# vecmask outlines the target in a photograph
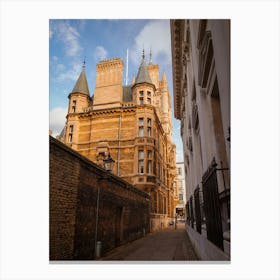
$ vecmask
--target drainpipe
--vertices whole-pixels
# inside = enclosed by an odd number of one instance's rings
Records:
[[[117,171],[117,175],[120,176],[120,140],[121,124],[121,115],[120,113],[119,119],[119,123],[118,138],[118,158]]]
[[[100,183],[101,179],[104,179],[102,178],[100,179],[98,179],[98,191],[97,195],[96,210],[96,217],[95,234],[95,258],[96,260],[99,256],[100,257],[97,253],[97,236],[98,226],[99,210],[99,206],[100,190]]]

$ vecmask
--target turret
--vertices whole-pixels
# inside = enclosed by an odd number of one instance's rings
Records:
[[[69,145],[73,148],[76,148],[76,144],[78,139],[79,123],[77,120],[78,118],[78,113],[82,113],[90,104],[90,98],[87,80],[85,70],[85,61],[84,63],[80,75],[72,91],[68,96],[69,100],[68,112],[67,119],[67,123],[62,138],[64,138],[64,142]]]
[[[78,113],[83,112],[83,109],[89,106],[90,102],[90,98],[88,85],[85,70],[85,61],[82,70],[78,79],[73,89],[69,95],[68,97],[69,99],[68,114],[71,113]]]
[[[135,82],[132,87],[133,93],[133,99],[135,103],[139,105],[148,104],[153,104],[153,97],[155,90],[155,86],[152,81],[147,68],[145,60],[144,50],[143,49],[142,61],[140,66],[138,70],[137,76],[135,80]]]

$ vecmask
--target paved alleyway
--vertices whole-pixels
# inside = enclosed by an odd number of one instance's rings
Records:
[[[184,224],[178,224],[177,229],[167,229],[153,233],[149,234],[142,238],[114,249],[101,259],[104,260],[121,260],[142,261],[147,260],[162,261],[166,260],[170,261],[173,260],[177,261],[182,260],[198,260],[186,232],[184,228]]]

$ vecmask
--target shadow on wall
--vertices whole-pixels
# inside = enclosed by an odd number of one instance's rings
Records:
[[[97,249],[96,251],[97,244],[102,247],[100,256],[105,253],[120,245],[141,237],[150,231],[149,227],[150,223],[149,216],[150,198],[148,194],[137,189],[120,178],[106,171],[89,160],[57,140],[50,136],[50,165],[49,169],[50,183],[50,215],[49,256],[50,260],[92,260],[96,258]]]

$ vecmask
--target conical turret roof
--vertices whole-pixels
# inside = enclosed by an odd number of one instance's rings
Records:
[[[71,93],[83,93],[89,95],[89,90],[86,76],[85,72],[85,68],[83,65],[83,68],[77,81]]]
[[[144,53],[143,56],[141,64],[138,70],[138,73],[134,84],[145,83],[153,84],[148,71],[147,68],[145,60]]]

